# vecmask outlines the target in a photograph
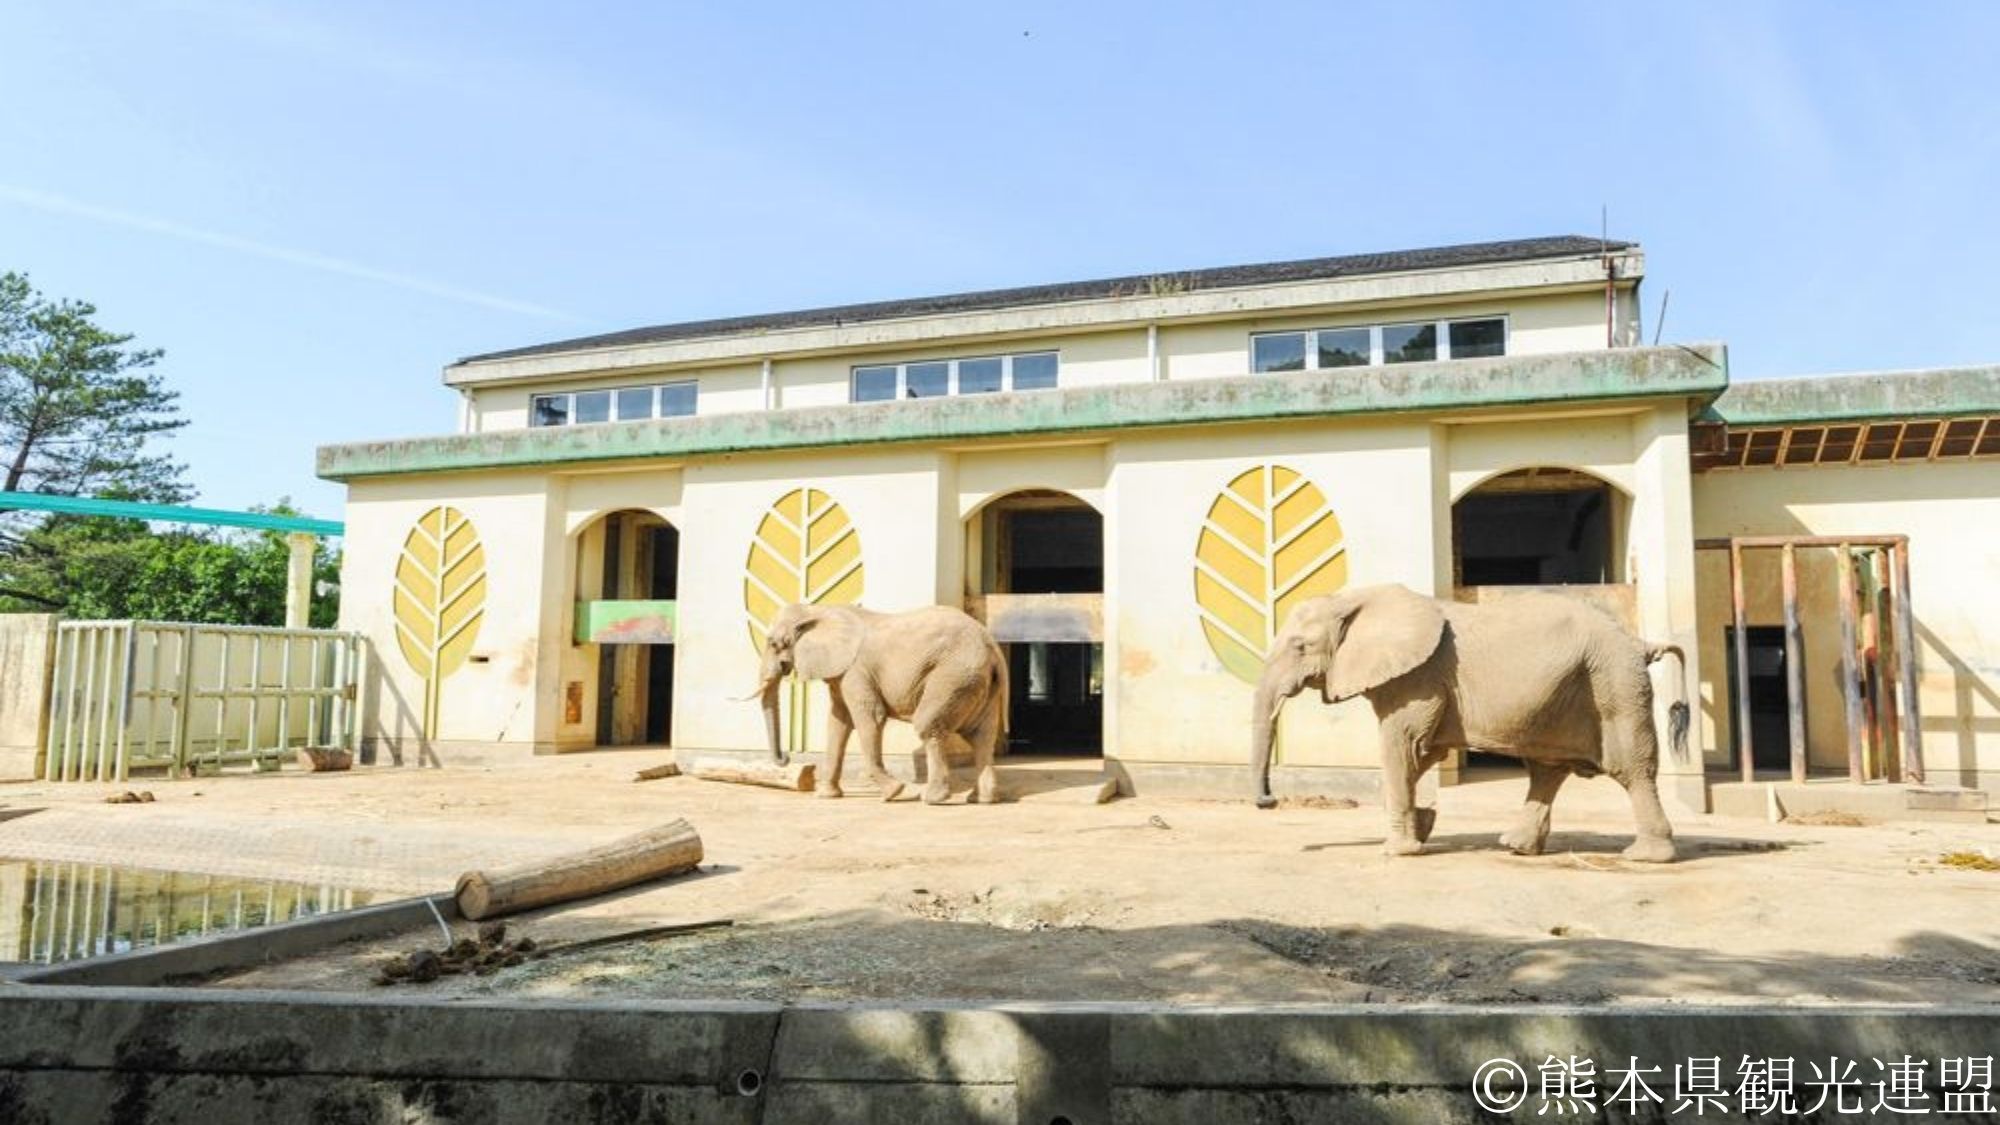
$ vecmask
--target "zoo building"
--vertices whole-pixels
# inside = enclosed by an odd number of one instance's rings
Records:
[[[1554,237],[1018,288],[653,327],[468,357],[443,372],[461,398],[457,433],[321,448],[318,473],[348,486],[341,623],[371,644],[361,702],[365,755],[415,765],[636,745],[761,755],[767,736],[752,691],[764,628],[785,603],[963,606],[1002,643],[1010,666],[1007,757],[1096,757],[1126,791],[1246,795],[1251,684],[1288,609],[1312,596],[1377,582],[1474,603],[1552,587],[1598,604],[1648,641],[1680,646],[1688,659],[1653,666],[1655,694],[1693,702],[1691,750],[1661,755],[1661,791],[1671,805],[1762,813],[1764,786],[1970,810],[2000,779],[2000,368],[1734,381],[1722,343],[1649,344],[1641,318],[1642,249],[1633,243]],[[1364,703],[1286,708],[1274,783],[1291,793],[1368,791],[1378,779],[1376,721]],[[790,690],[781,735],[792,752],[818,752],[825,722],[823,686]],[[891,723],[891,768],[910,769],[915,736]],[[1451,761],[1443,785],[1477,776],[1479,762]]]

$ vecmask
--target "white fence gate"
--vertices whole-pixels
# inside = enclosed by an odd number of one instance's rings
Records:
[[[359,634],[334,631],[131,621],[64,622],[58,625],[46,745],[40,777],[60,781],[123,781],[131,772],[161,770],[178,777],[240,765],[273,770],[302,746],[357,749],[357,696],[365,650]]]

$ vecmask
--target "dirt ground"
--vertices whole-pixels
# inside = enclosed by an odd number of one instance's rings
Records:
[[[530,760],[511,766],[152,781],[153,804],[106,805],[104,786],[0,786],[0,855],[159,865],[163,845],[177,867],[262,877],[310,867],[315,877],[392,890],[446,889],[458,869],[559,853],[679,816],[701,832],[708,859],[697,875],[511,921],[543,946],[662,924],[731,919],[732,927],[550,956],[491,974],[396,987],[438,996],[823,999],[1142,1000],[1198,1002],[2000,1003],[2000,873],[1938,862],[1955,851],[2000,857],[2000,825],[1772,823],[1679,816],[1682,861],[1665,867],[1623,862],[1630,821],[1624,796],[1610,781],[1572,781],[1558,800],[1549,855],[1517,858],[1494,844],[1526,789],[1518,776],[1444,789],[1429,853],[1401,860],[1380,855],[1380,810],[1294,802],[1264,813],[1245,802],[1142,798],[1092,805],[1093,769],[1003,769],[1017,798],[999,806],[888,804],[852,792],[842,801],[679,778],[635,784],[633,771],[665,760],[661,752],[619,752]],[[244,972],[216,986],[363,991],[388,954],[441,944],[435,930]]]

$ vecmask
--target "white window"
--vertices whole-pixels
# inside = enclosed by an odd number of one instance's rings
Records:
[[[1059,359],[1055,351],[895,364],[855,366],[851,373],[851,401],[859,403],[891,400],[1048,389],[1058,386]]]
[[[1254,334],[1251,338],[1251,370],[1257,373],[1280,372],[1506,355],[1508,324],[1505,316],[1457,320],[1416,322]]]
[[[693,380],[660,385],[536,395],[530,400],[530,426],[541,427],[684,416],[696,413],[697,385]]]

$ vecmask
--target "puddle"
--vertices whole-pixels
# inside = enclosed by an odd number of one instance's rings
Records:
[[[0,858],[0,962],[54,963],[99,956],[266,925],[363,906],[382,895],[366,890],[278,881],[249,880],[183,872]]]

